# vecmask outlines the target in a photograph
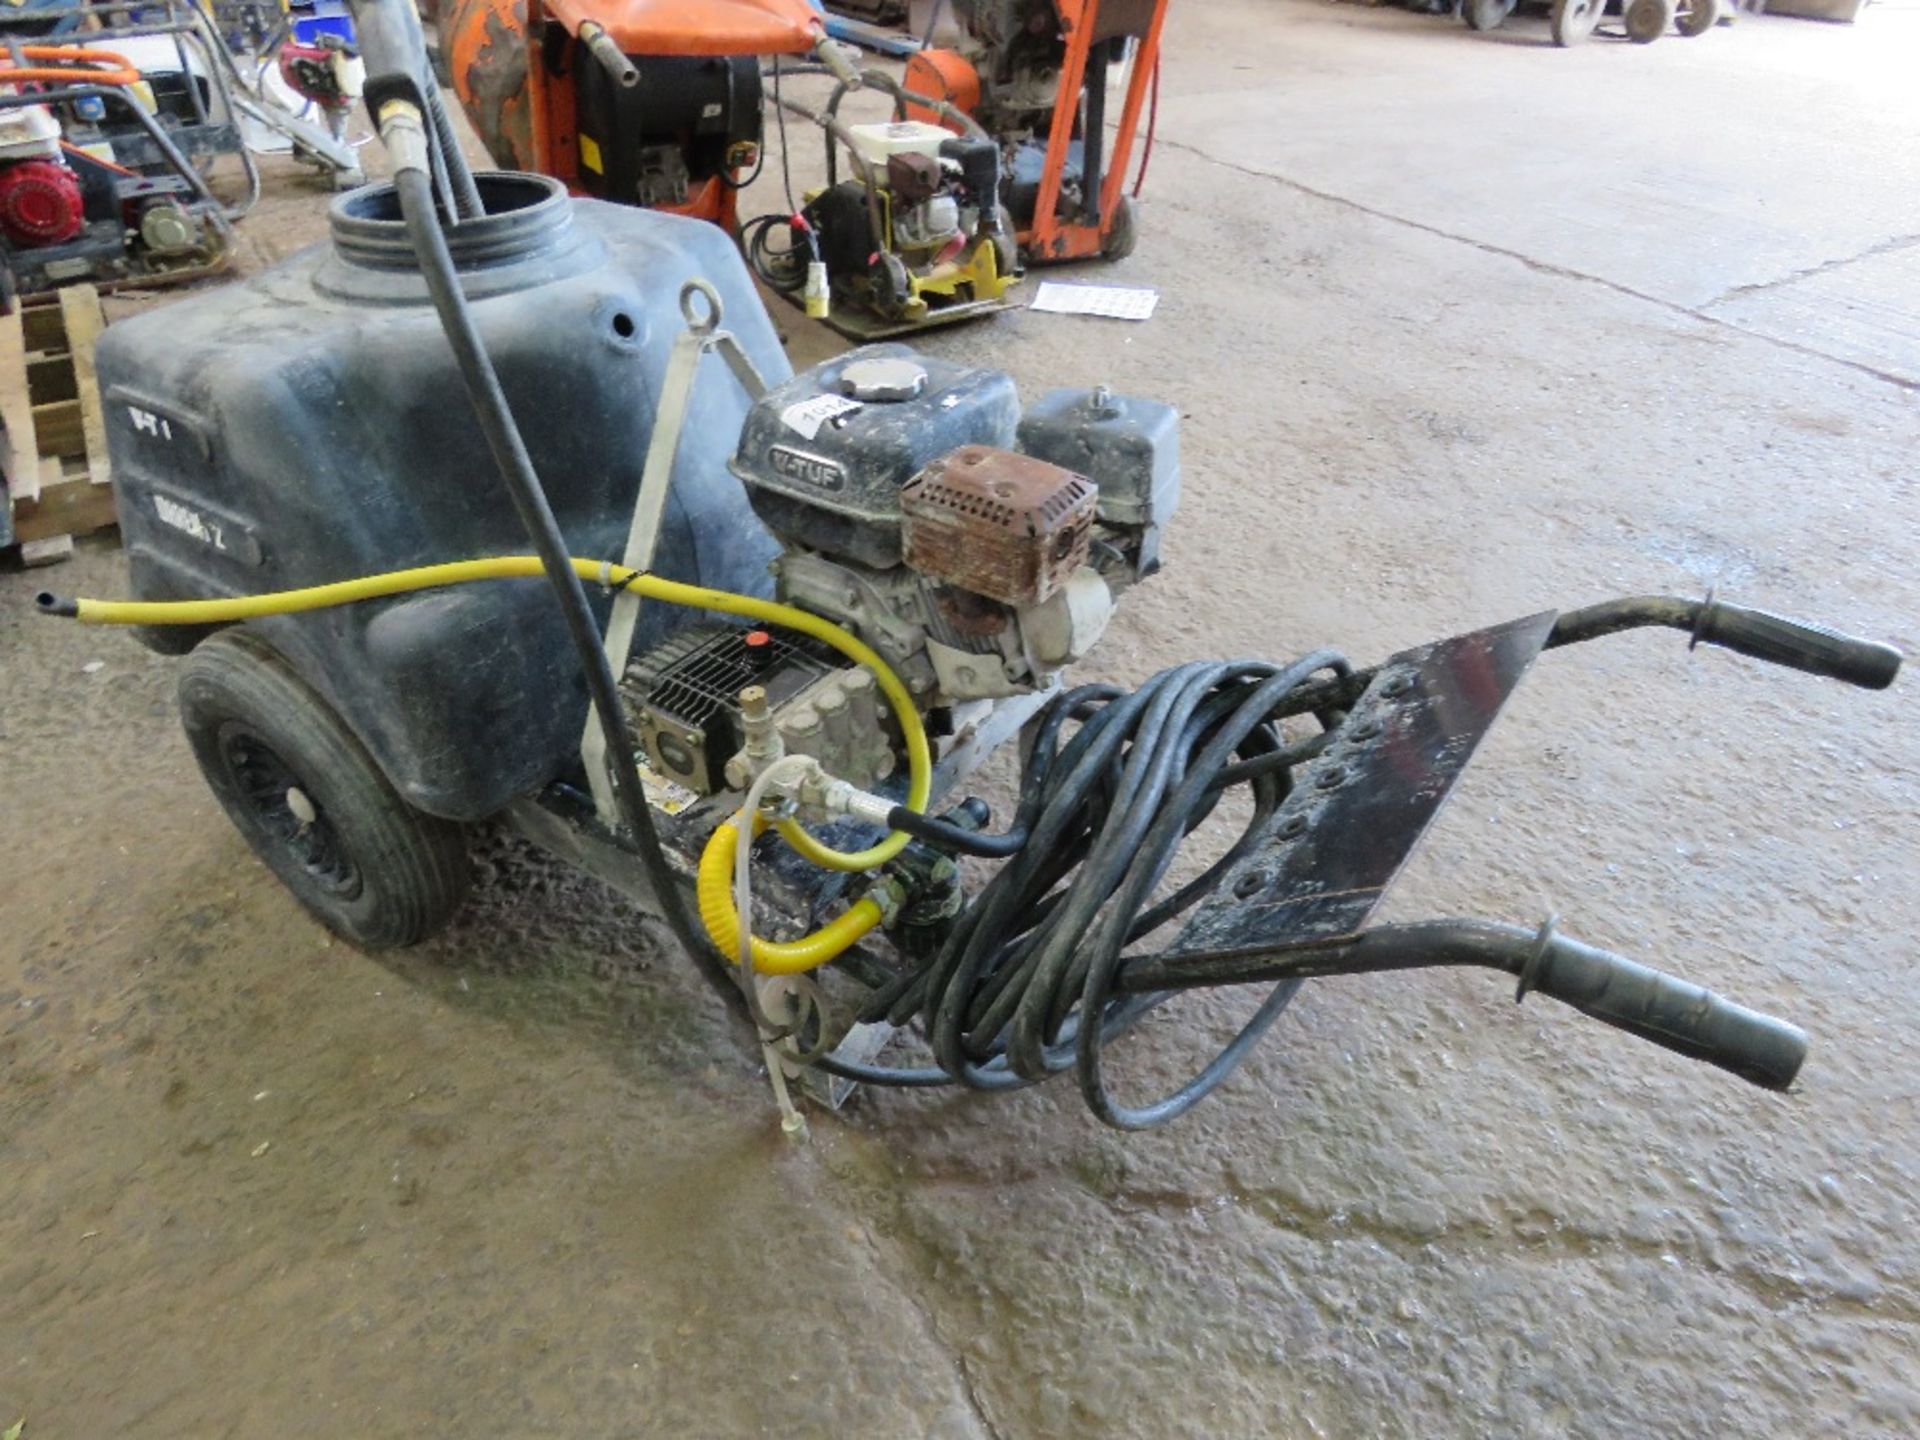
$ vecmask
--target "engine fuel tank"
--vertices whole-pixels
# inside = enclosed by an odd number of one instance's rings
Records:
[[[880,569],[901,562],[901,489],[924,465],[964,444],[1010,447],[1021,413],[1012,377],[920,354],[899,343],[867,346],[815,366],[769,392],[750,412],[732,464],[764,521],[788,541]]]
[[[392,186],[377,184],[337,199],[328,240],[247,281],[117,323],[102,336],[96,357],[133,593],[146,600],[230,596],[305,586],[429,563],[531,550],[481,433],[404,234]],[[698,221],[568,197],[552,179],[495,172],[476,177],[488,212],[449,235],[476,323],[574,555],[619,558],[626,539],[670,350],[684,324],[677,299],[685,281],[704,278],[721,295],[728,327],[771,385],[791,374],[774,331],[729,237]],[[250,623],[333,705],[412,804],[449,819],[474,820],[574,769],[586,708],[584,680],[544,581],[481,583]],[[655,568],[668,579],[766,595],[775,545],[727,465],[750,402],[724,366],[702,367],[679,447]],[[652,603],[643,607],[634,647],[643,652],[704,616]],[[169,629],[145,637],[168,649],[200,638]]]

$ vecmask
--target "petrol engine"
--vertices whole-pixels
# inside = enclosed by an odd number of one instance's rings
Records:
[[[839,180],[837,154],[828,147],[829,184],[809,197],[801,213],[814,238],[809,247],[790,242],[785,257],[768,256],[764,244],[748,246],[756,268],[773,287],[790,294],[800,289],[804,271],[793,263],[812,253],[825,265],[838,303],[872,314],[865,333],[883,335],[930,318],[951,318],[979,307],[997,305],[1020,268],[1013,236],[999,209],[1000,159],[995,144],[983,135],[957,136],[935,124],[911,120],[841,127],[856,177]],[[785,223],[777,214],[755,224]]]
[[[764,395],[749,412],[732,464],[756,512],[784,547],[773,565],[777,599],[838,623],[870,644],[902,680],[936,733],[959,731],[998,701],[1046,691],[1099,641],[1121,593],[1157,568],[1160,535],[1179,500],[1177,417],[1171,406],[1100,390],[1052,390],[1022,413],[1011,377],[880,344],[807,370]],[[787,753],[812,754],[836,774],[869,785],[892,773],[892,756],[871,675],[799,636],[718,627],[672,640],[636,662],[639,735],[653,767],[699,794],[727,784],[727,763],[746,740],[736,698],[742,686],[759,685]]]

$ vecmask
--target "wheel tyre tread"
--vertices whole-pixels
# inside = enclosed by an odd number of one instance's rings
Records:
[[[1674,0],[1629,0],[1623,19],[1629,40],[1636,44],[1650,44],[1660,39],[1673,24],[1675,13]]]
[[[1133,253],[1137,243],[1137,215],[1132,197],[1124,195],[1119,198],[1108,229],[1102,240],[1101,254],[1104,261],[1113,262],[1125,259]]]
[[[1696,38],[1714,27],[1720,19],[1721,10],[1717,0],[1691,0],[1688,10],[1676,17],[1676,32],[1684,38]]]
[[[1552,40],[1557,47],[1566,48],[1585,42],[1598,22],[1603,0],[1595,0],[1594,9],[1583,19],[1574,14],[1576,0],[1555,0],[1550,17]]]
[[[463,827],[415,809],[398,793],[352,731],[268,644],[245,630],[227,630],[210,637],[189,655],[178,685],[180,711],[190,744],[209,786],[252,850],[323,924],[364,949],[379,950],[415,944],[439,930],[462,902],[469,882],[469,868]],[[323,892],[264,828],[239,792],[220,747],[219,729],[231,721],[242,721],[269,744],[309,790],[360,870],[362,889],[350,900]]]

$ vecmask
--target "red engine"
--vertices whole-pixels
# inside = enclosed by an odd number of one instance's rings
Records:
[[[281,76],[294,91],[328,111],[350,107],[356,96],[349,92],[335,63],[336,56],[344,54],[351,58],[354,53],[335,37],[323,35],[321,44],[302,45],[290,40],[281,46],[278,57]]]
[[[77,236],[85,224],[83,195],[78,179],[66,165],[51,159],[31,159],[0,165],[0,231],[11,244],[25,249],[61,244]]]

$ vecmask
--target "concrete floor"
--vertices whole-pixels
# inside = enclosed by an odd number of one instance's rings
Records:
[[[92,546],[57,575],[0,575],[0,1428],[25,1415],[27,1437],[408,1435],[1291,1436],[1909,1436],[1920,1432],[1920,1144],[1910,938],[1920,926],[1920,740],[1910,682],[1871,696],[1646,634],[1546,658],[1527,682],[1385,912],[1562,918],[1563,927],[1806,1025],[1817,1046],[1795,1095],[1767,1096],[1470,973],[1320,983],[1225,1091],[1171,1130],[1129,1138],[1099,1128],[1066,1085],[1011,1097],[873,1096],[784,1149],[750,1057],[661,935],[603,892],[496,840],[479,848],[477,900],[452,933],[411,955],[376,961],[329,940],[252,860],[203,789],[173,721],[170,665],[117,636],[27,618],[36,584],[114,594],[124,579],[112,547]],[[1763,18],[1689,42],[1552,51],[1537,20],[1488,37],[1410,14],[1280,0],[1175,5],[1161,131],[1139,253],[1101,278],[1159,285],[1161,312],[1144,326],[1011,313],[928,345],[1011,370],[1025,389],[1102,380],[1182,406],[1187,490],[1163,577],[1132,597],[1093,668],[1129,680],[1192,655],[1286,655],[1331,642],[1366,660],[1433,635],[1621,592],[1721,593],[1919,645],[1920,432],[1919,15],[1873,12],[1854,30]],[[1126,1078],[1145,1087],[1221,1036],[1243,999],[1177,1005],[1126,1045]],[[256,259],[314,235],[321,199],[284,176],[244,234]]]

